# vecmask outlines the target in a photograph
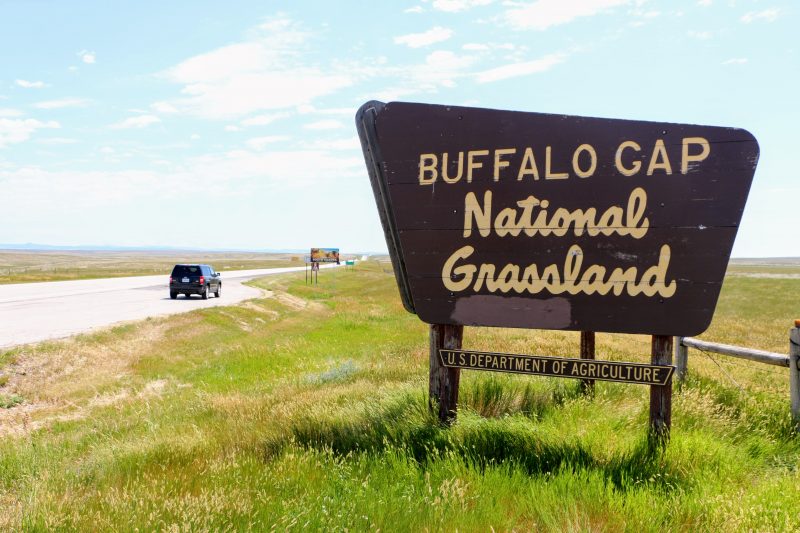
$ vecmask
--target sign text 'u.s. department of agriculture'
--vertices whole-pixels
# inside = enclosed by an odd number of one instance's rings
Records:
[[[441,364],[446,367],[477,370],[482,370],[570,378],[586,379],[652,385],[666,385],[674,372],[674,366],[653,365],[634,363],[552,357],[460,350],[440,349],[439,354]]]

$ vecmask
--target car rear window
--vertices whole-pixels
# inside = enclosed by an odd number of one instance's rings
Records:
[[[193,275],[195,276],[201,274],[200,267],[196,265],[176,265],[173,270],[172,277],[187,276]]]

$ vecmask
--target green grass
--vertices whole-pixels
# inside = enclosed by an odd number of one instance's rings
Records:
[[[10,395],[6,395],[0,394],[0,408],[5,409],[9,409],[23,402],[23,398],[19,396],[14,394]]]
[[[674,396],[672,440],[663,452],[647,444],[648,388],[640,386],[598,382],[594,398],[581,396],[576,381],[479,372],[463,372],[458,421],[450,428],[441,427],[429,412],[427,394],[427,327],[402,309],[392,274],[376,263],[364,263],[352,271],[323,272],[318,286],[305,286],[302,275],[259,280],[275,297],[130,325],[61,342],[18,348],[0,355],[0,373],[11,377],[0,389],[0,400],[16,395],[25,401],[0,412],[0,530],[245,530],[522,531],[788,531],[800,529],[800,440],[792,430],[785,370],[690,353],[690,379]],[[800,279],[728,277],[713,325],[703,338],[785,352],[788,327],[799,312]],[[580,340],[577,333],[467,327],[466,348],[574,357]],[[607,359],[647,361],[650,340],[643,336],[597,334],[598,356]]]

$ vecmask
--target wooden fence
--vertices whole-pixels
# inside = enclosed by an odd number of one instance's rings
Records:
[[[795,320],[795,327],[789,330],[789,355],[705,341],[689,337],[675,337],[675,354],[676,374],[679,384],[685,380],[688,367],[688,348],[693,348],[708,352],[744,359],[765,364],[788,368],[788,376],[790,388],[790,409],[796,428],[800,433],[800,320]]]

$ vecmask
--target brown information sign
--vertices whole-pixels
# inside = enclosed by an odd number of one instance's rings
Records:
[[[427,323],[638,333],[688,336],[700,334],[710,324],[759,155],[757,141],[743,129],[403,103],[368,102],[359,111],[355,119],[404,306]]]
[[[630,383],[650,385],[666,385],[671,377],[675,366],[652,365],[635,363],[578,359],[460,350],[439,349],[440,363],[446,367],[477,370],[495,371],[524,374]]]

